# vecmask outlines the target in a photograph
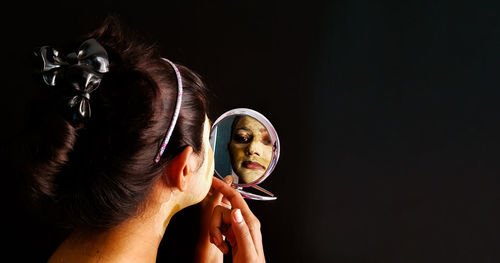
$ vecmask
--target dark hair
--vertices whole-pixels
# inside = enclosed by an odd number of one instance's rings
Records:
[[[231,165],[233,166],[233,161],[234,163],[233,156],[231,153],[231,149],[230,146],[233,140],[234,132],[238,123],[243,116],[241,115],[236,115],[233,120],[231,124],[230,136],[229,140],[227,144],[227,149],[230,154],[229,155]],[[236,171],[233,172],[237,173]],[[236,175],[240,176],[239,174]]]
[[[230,139],[229,141],[230,143],[233,139],[233,134],[236,128],[237,123],[238,123],[243,116],[242,115],[239,115],[235,116],[232,122],[231,127]]]
[[[95,38],[107,51],[110,63],[110,71],[104,75],[100,87],[91,94],[92,117],[86,123],[71,124],[58,106],[62,96],[45,89],[32,103],[29,127],[31,134],[27,142],[32,153],[25,157],[30,161],[26,171],[30,174],[33,199],[37,201],[47,201],[55,209],[65,225],[72,227],[81,226],[97,228],[111,227],[138,213],[155,182],[165,170],[167,163],[187,146],[192,146],[196,153],[201,153],[204,122],[207,111],[207,95],[205,85],[197,74],[182,65],[177,65],[181,73],[184,89],[182,105],[177,123],[163,156],[158,163],[154,161],[173,115],[177,93],[177,79],[172,66],[162,59],[157,47],[126,31],[117,17],[109,16],[100,28],[82,38],[80,43],[89,38]]]

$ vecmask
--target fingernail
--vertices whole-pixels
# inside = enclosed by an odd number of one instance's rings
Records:
[[[241,223],[243,220],[243,219],[240,209],[235,209],[234,215],[234,219],[237,223]]]
[[[233,177],[229,175],[230,176],[226,176],[224,179],[224,180],[227,184],[231,184],[233,181]]]

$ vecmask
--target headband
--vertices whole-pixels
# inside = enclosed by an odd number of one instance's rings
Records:
[[[183,87],[181,75],[176,65],[169,60],[164,58],[161,58],[170,64],[173,68],[175,72],[177,80],[178,85],[177,88],[178,88],[177,97],[174,114],[173,115],[172,120],[165,136],[165,138],[157,155],[155,159],[155,163],[158,163],[168,143],[172,133],[177,121],[179,115],[182,99],[183,91]]]

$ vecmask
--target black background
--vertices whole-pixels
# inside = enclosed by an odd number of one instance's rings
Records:
[[[500,29],[499,5],[494,1],[305,1],[217,1],[98,1],[48,1],[31,4],[18,2],[2,7],[2,85],[1,104],[3,145],[16,146],[27,99],[34,93],[24,85],[31,73],[28,55],[33,47],[65,43],[97,27],[108,12],[117,12],[125,23],[161,46],[164,56],[189,67],[204,77],[212,95],[210,116],[213,120],[227,110],[238,107],[252,108],[266,115],[278,131],[282,147],[280,160],[272,176],[263,185],[278,195],[278,200],[269,202],[248,201],[261,222],[267,262],[500,262],[499,194],[498,161],[500,145],[499,87]],[[2,206],[4,256],[14,256],[22,261],[44,262],[66,235],[27,207],[22,180],[15,171],[4,165],[2,176]],[[196,205],[181,212],[173,218],[159,251],[158,262],[190,262],[198,226]],[[5,164],[12,164],[10,147],[2,147]]]

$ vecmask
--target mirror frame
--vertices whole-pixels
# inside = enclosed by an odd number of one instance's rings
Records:
[[[272,149],[272,158],[267,170],[259,179],[251,183],[247,184],[234,184],[237,188],[254,186],[264,181],[273,171],[278,161],[280,153],[280,143],[279,138],[276,131],[274,127],[268,119],[262,114],[254,110],[247,108],[237,108],[228,111],[221,115],[212,125],[210,132],[210,143],[215,152],[216,151],[215,146],[214,140],[216,136],[213,136],[214,128],[220,123],[226,119],[233,116],[244,115],[252,117],[260,122],[268,131],[273,146]],[[219,178],[224,178],[217,171],[217,169],[213,169]]]

